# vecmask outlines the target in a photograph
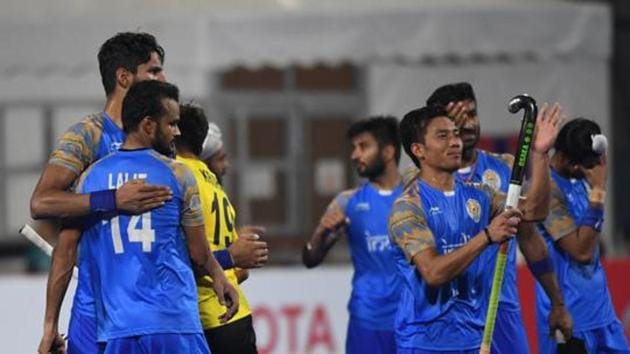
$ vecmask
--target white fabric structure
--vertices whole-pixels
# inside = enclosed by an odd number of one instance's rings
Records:
[[[0,42],[4,51],[0,63],[0,97],[7,99],[101,96],[95,55],[102,41],[117,31],[141,29],[154,33],[166,48],[168,70],[173,80],[197,95],[207,94],[204,73],[238,64],[254,67],[300,64],[352,62],[359,65],[367,63],[420,64],[426,61],[475,62],[481,61],[582,59],[592,61],[607,62],[611,48],[611,24],[609,8],[601,5],[565,3],[540,4],[483,4],[450,6],[420,4],[414,7],[374,8],[369,6],[320,11],[271,11],[256,13],[245,10],[241,16],[223,16],[201,13],[193,17],[162,15],[153,19],[139,15],[133,18],[98,16],[28,22],[21,19],[4,19],[0,23]]]

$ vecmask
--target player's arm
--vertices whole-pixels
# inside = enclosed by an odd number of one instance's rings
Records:
[[[238,310],[239,302],[238,294],[234,288],[229,282],[226,277],[223,270],[213,255],[210,247],[205,236],[205,227],[203,223],[200,225],[184,224],[183,229],[187,239],[188,248],[194,271],[198,277],[208,275],[213,279],[212,285],[220,304],[227,307],[227,312],[220,316],[221,323],[224,323],[234,316]]]
[[[237,280],[237,282],[240,284],[247,280],[249,277],[249,271],[246,269],[237,268],[235,269],[235,273]]]
[[[549,322],[550,334],[554,334],[556,329],[560,329],[565,338],[571,338],[573,325],[571,316],[565,306],[562,293],[554,270],[552,261],[549,257],[547,246],[543,238],[536,229],[535,224],[528,222],[524,222],[519,225],[519,231],[517,235],[517,240],[531,273],[541,285],[551,302],[551,309],[549,317]]]
[[[539,112],[536,123],[534,139],[532,146],[531,157],[531,183],[523,201],[519,203],[519,207],[523,212],[525,220],[533,221],[544,220],[548,214],[549,210],[550,192],[550,183],[549,160],[548,151],[552,148],[561,125],[564,120],[561,107],[557,103],[550,108],[545,103]]]
[[[328,252],[337,241],[342,228],[348,223],[348,221],[343,211],[338,208],[333,208],[326,211],[321,218],[319,223],[310,239],[303,248],[302,257],[303,264],[308,268],[313,268],[320,264],[324,259]]]
[[[483,230],[463,246],[448,254],[439,254],[437,250],[432,232],[429,227],[422,209],[417,203],[409,199],[401,198],[395,202],[389,221],[389,236],[403,251],[410,262],[414,264],[416,268],[428,285],[432,287],[440,287],[459,275],[492,243],[505,241],[516,233],[518,224],[520,220],[520,212],[516,209],[507,210],[495,217],[487,228]]]
[[[59,240],[53,251],[52,260],[47,283],[46,298],[46,306],[44,320],[44,333],[38,349],[39,353],[48,353],[53,349],[63,345],[63,340],[59,341],[58,328],[58,323],[60,311],[73,271],[76,260],[78,245],[81,235],[81,229],[69,228],[61,230]]]
[[[99,131],[92,123],[80,122],[71,127],[60,139],[47,164],[32,194],[30,205],[32,219],[78,217],[97,211],[112,211],[119,210],[137,214],[155,208],[171,198],[170,190],[165,187],[147,185],[139,181],[129,182],[117,190],[101,191],[88,194],[76,194],[71,192],[70,188],[79,175],[89,167],[94,161],[93,153],[97,148],[95,141]]]
[[[555,190],[552,197],[550,214],[543,224],[547,231],[561,248],[574,260],[581,263],[591,263],[599,241],[599,236],[604,222],[604,211],[606,176],[606,161],[605,156],[598,165],[591,169],[583,171],[591,187],[588,208],[580,220],[575,220],[568,208],[567,201],[559,190]]]
[[[318,266],[324,259],[328,252],[344,232],[344,227],[348,225],[349,221],[344,212],[345,205],[347,205],[348,193],[344,192],[339,194],[328,206],[325,212],[322,216],[309,241],[305,245],[302,252],[302,262],[308,268],[312,268]]]

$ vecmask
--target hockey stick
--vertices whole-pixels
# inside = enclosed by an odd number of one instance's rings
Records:
[[[50,257],[52,257],[53,247],[40,235],[29,225],[25,224],[20,230],[19,232],[32,243],[40,249]],[[78,278],[78,268],[75,266],[73,270],[73,278]]]
[[[533,142],[534,131],[538,109],[535,100],[527,95],[518,95],[509,101],[508,108],[509,112],[514,114],[523,108],[524,114],[519,135],[517,151],[512,168],[510,181],[506,201],[506,209],[517,207],[520,195],[530,149]],[[485,325],[482,342],[480,350],[480,354],[489,354],[491,346],[499,300],[505,269],[510,240],[501,244],[497,257]]]

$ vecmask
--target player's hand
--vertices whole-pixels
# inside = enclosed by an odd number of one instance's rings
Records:
[[[592,168],[588,169],[584,168],[580,168],[585,177],[589,184],[593,188],[598,188],[604,191],[606,187],[607,171],[607,156],[603,154],[600,158],[599,163]]]
[[[266,264],[268,260],[269,249],[266,242],[261,240],[260,237],[264,234],[265,230],[263,227],[253,226],[246,226],[241,228],[237,231],[238,237],[228,248],[229,253],[234,261],[235,266],[244,269],[259,268]]]
[[[239,306],[239,297],[238,293],[234,287],[229,283],[223,272],[222,272],[213,276],[213,283],[212,285],[214,290],[217,295],[218,300],[220,304],[226,307],[226,312],[218,317],[221,323],[225,323],[231,319],[235,315],[238,310]]]
[[[45,330],[39,345],[38,350],[38,354],[59,353],[66,354],[65,342],[64,338],[55,330]]]
[[[495,243],[501,243],[513,237],[517,232],[518,226],[522,219],[523,215],[519,209],[515,208],[511,208],[504,211],[493,219],[487,227],[490,238]]]
[[[550,108],[546,102],[539,111],[536,121],[534,137],[533,150],[539,153],[545,154],[553,147],[558,133],[561,127],[566,120],[566,116],[564,114],[561,106],[557,103],[556,103]]]
[[[465,122],[469,117],[467,110],[467,105],[463,100],[458,102],[451,102],[446,106],[446,110],[449,118],[451,118],[456,126],[456,127],[460,128]]]
[[[572,337],[573,323],[572,317],[564,305],[558,306],[552,306],[551,309],[548,320],[549,322],[550,333],[549,333],[552,338],[555,337],[555,331],[560,330],[566,340],[570,339]]]
[[[161,206],[167,201],[172,199],[172,192],[169,187],[148,184],[142,179],[134,179],[123,184],[116,192],[116,204],[117,210],[126,212],[137,215]]]
[[[326,232],[331,233],[336,231],[345,225],[349,224],[349,220],[341,210],[337,209],[331,210],[326,212],[322,217],[320,221],[319,227],[323,229]]]

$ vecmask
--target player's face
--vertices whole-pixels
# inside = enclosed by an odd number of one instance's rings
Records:
[[[157,126],[155,130],[153,149],[165,155],[170,156],[174,153],[174,141],[175,137],[181,135],[178,127],[179,117],[179,106],[178,102],[172,99],[163,99],[162,102],[166,112],[157,122]]]
[[[166,79],[161,60],[159,56],[156,52],[152,52],[149,60],[145,63],[141,64],[137,67],[136,72],[133,79],[134,83],[147,80],[155,80],[163,82],[166,82]]]
[[[382,157],[382,152],[377,140],[371,133],[365,132],[358,135],[352,139],[352,146],[351,161],[360,177],[372,179],[382,175],[385,169],[385,164]]]
[[[459,101],[464,104],[464,113],[462,119],[457,122],[464,150],[473,149],[478,143],[480,136],[480,124],[477,112],[476,102],[472,100]]]
[[[227,172],[230,166],[228,155],[224,148],[222,147],[206,161],[208,168],[216,175],[217,179],[221,182],[223,177]]]
[[[438,117],[431,120],[426,129],[425,141],[421,149],[419,158],[422,166],[428,166],[442,171],[453,172],[460,168],[462,156],[462,140],[459,135],[459,131],[452,120],[447,117]]]

